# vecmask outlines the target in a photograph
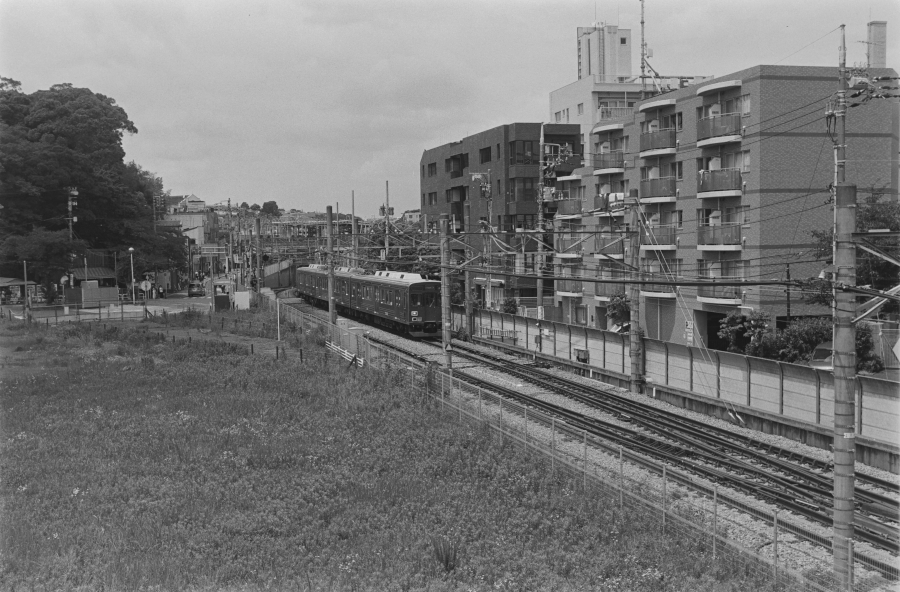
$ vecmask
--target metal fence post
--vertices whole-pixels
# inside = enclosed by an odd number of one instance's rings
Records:
[[[666,465],[663,465],[662,476],[662,521],[663,533],[665,533],[666,526],[667,494],[666,486],[667,476],[667,469]]]
[[[478,391],[479,415],[479,421],[483,421],[482,405],[482,401],[483,395],[481,387],[478,387]]]
[[[555,433],[555,418],[551,418],[551,448],[552,452],[551,459],[551,471],[555,476],[555,457],[556,453],[555,440],[556,442]]]
[[[623,495],[624,487],[623,458],[623,450],[621,445],[619,445],[619,474],[620,504],[620,508],[623,507],[624,501],[624,493]]]
[[[503,426],[503,400],[501,397],[499,401],[500,406],[499,417],[499,423],[501,438],[501,442],[502,444],[504,431]]]
[[[525,442],[526,450],[528,447],[528,420],[527,407],[525,407],[524,410],[524,422]]]
[[[717,485],[714,485],[713,496],[713,560],[715,561],[717,553]]]
[[[775,586],[777,587],[778,573],[778,568],[777,564],[778,558],[778,511],[775,509],[773,516],[773,573]]]
[[[587,481],[587,435],[586,430],[583,430],[583,452],[584,456],[583,463],[583,487],[586,491]]]

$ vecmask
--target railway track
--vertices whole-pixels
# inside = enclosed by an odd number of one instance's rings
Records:
[[[667,463],[790,511],[831,528],[831,479],[815,471],[827,470],[827,463],[806,457],[813,468],[796,465],[797,454],[792,462],[784,458],[786,452],[778,448],[773,455],[762,450],[772,446],[747,438],[737,438],[727,430],[662,410],[645,407],[624,397],[563,378],[527,365],[511,365],[509,360],[478,351],[454,341],[454,354],[493,368],[612,415],[629,426],[594,418],[457,370],[456,375],[465,375],[466,381],[562,419],[570,426],[648,457]],[[896,554],[900,549],[896,527],[875,519],[897,520],[897,501],[872,491],[865,491],[856,517],[855,528],[857,539]],[[858,553],[855,559],[891,579],[899,578],[896,566]],[[796,525],[782,522],[783,527],[799,537],[818,545],[823,545],[822,536]],[[720,493],[719,500],[768,521],[774,517]],[[390,342],[371,339],[424,361],[423,356]],[[660,472],[655,464],[647,462],[642,466],[654,472]],[[897,487],[891,483],[875,480],[878,486]],[[629,459],[642,465],[638,455]]]

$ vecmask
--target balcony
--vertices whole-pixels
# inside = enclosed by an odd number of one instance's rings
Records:
[[[676,133],[675,129],[664,129],[664,130],[642,133],[640,137],[640,152],[639,157],[644,158],[663,155],[675,154],[676,150]]]
[[[555,291],[557,296],[572,297],[581,297],[584,293],[582,280],[567,279],[563,280],[559,279],[556,280]]]
[[[643,232],[641,248],[642,251],[653,250],[673,250],[677,249],[676,238],[677,229],[673,226],[659,226],[649,228],[649,233],[646,229]]]
[[[598,301],[609,301],[612,297],[625,294],[625,284],[619,283],[598,283],[594,283],[594,299]],[[613,274],[612,279],[622,279],[620,274]]]
[[[606,120],[617,119],[631,116],[634,110],[630,107],[599,107],[599,120],[603,121]]]
[[[578,258],[582,257],[582,252],[588,242],[584,236],[565,237],[558,238],[556,243],[557,251],[554,256],[558,258],[567,259]]]
[[[641,203],[655,203],[674,202],[676,199],[676,177],[661,177],[661,178],[641,180],[640,185],[640,199]]]
[[[557,207],[557,216],[566,215],[564,216],[581,215],[582,211],[582,200],[578,199],[559,199],[556,201]],[[569,195],[567,191],[565,195]]]
[[[675,286],[662,284],[642,284],[639,289],[640,295],[646,297],[672,299],[676,298]],[[675,275],[655,273],[652,277],[659,277],[661,276],[668,280],[675,280],[676,279]]]
[[[742,225],[735,223],[720,225],[701,225],[698,230],[698,242],[697,249],[701,251],[738,251],[742,249]]]
[[[724,286],[712,284],[707,286],[699,286],[697,289],[697,300],[702,303],[732,305],[740,305],[742,302],[742,290],[740,286]],[[712,282],[716,279],[721,280],[739,280],[743,278],[724,277],[709,280]]]
[[[699,171],[697,175],[698,198],[714,198],[738,196],[742,196],[742,175],[740,169],[721,169],[719,170],[709,170]]]
[[[598,233],[594,239],[593,252],[596,259],[624,259],[624,244],[623,235],[608,233]]]
[[[624,215],[625,210],[624,193],[607,193],[599,195],[591,196],[586,199],[583,205],[583,212],[593,212],[602,215],[606,215],[615,216]]]
[[[603,153],[596,156],[594,175],[611,174],[624,173],[625,168],[624,159],[624,155],[622,151],[614,151],[607,153]]]
[[[741,141],[742,118],[740,113],[728,113],[702,119],[698,121],[697,130],[697,148]]]

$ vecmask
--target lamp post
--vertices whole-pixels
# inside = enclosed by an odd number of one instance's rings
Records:
[[[131,268],[131,273],[132,295],[132,302],[134,305],[135,299],[136,301],[135,294],[135,281],[134,277],[133,256],[134,248],[130,247],[128,250],[129,252]]]

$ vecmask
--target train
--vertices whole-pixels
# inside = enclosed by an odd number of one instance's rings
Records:
[[[401,271],[377,271],[370,275],[360,268],[335,267],[334,299],[337,310],[341,315],[362,320],[414,337],[422,338],[438,336],[441,330],[441,282],[424,278],[421,274]],[[297,268],[297,294],[311,304],[328,307],[328,266],[317,264]]]

